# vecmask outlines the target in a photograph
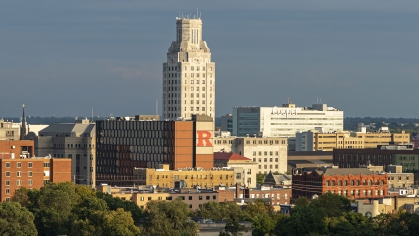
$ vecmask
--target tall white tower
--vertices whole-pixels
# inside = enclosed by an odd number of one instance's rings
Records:
[[[202,22],[200,18],[189,19],[185,17],[176,18],[176,41],[173,41],[167,53],[167,62],[163,63],[163,118],[172,120],[181,117],[189,120],[193,114],[203,114],[214,117],[215,113],[215,63],[211,61],[211,54],[206,42],[202,40]]]

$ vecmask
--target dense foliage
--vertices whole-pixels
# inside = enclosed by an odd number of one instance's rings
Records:
[[[382,214],[373,218],[366,217],[361,214],[352,212],[349,200],[338,195],[327,193],[310,202],[307,198],[300,198],[296,200],[295,207],[290,215],[284,215],[277,213],[267,201],[257,200],[242,207],[233,202],[209,202],[204,204],[196,211],[192,211],[186,203],[179,199],[171,201],[149,201],[145,212],[135,204],[94,190],[86,186],[79,185],[75,186],[71,183],[50,183],[38,190],[32,190],[21,188],[15,192],[11,202],[0,203],[0,235],[7,235],[118,235],[196,235],[198,224],[190,219],[200,217],[226,223],[225,228],[219,235],[231,236],[240,235],[249,230],[242,221],[252,222],[252,235],[260,236],[273,235],[351,235],[355,236],[368,235],[417,235],[419,231],[419,215],[400,212],[396,214]]]
[[[81,185],[75,186],[71,183],[50,183],[38,190],[30,190],[25,188],[21,188],[16,191],[12,199],[13,204],[19,203],[22,208],[28,211],[28,215],[33,217],[31,223],[35,225],[39,235],[138,235],[140,232],[140,228],[134,224],[132,213],[137,214],[143,214],[142,210],[135,205],[135,207],[118,198],[113,198],[110,196],[105,196],[86,186]],[[116,206],[120,206],[119,208],[115,209]],[[25,232],[20,235],[26,235]]]

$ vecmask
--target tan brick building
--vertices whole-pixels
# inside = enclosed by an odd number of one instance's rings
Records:
[[[410,143],[410,134],[407,134],[403,131],[400,133],[383,132],[371,133],[353,132],[343,131],[331,133],[332,132],[324,132],[317,130],[309,130],[311,131],[301,132],[296,134],[296,151],[316,151],[320,150],[325,151],[333,151],[333,149],[362,149],[377,148],[378,145],[388,145],[391,143],[397,143],[406,144]]]
[[[205,203],[212,201],[218,201],[218,192],[210,190],[200,189],[194,189],[188,188],[173,190],[175,189],[152,189],[148,188],[144,189],[137,189],[126,187],[112,187],[105,184],[97,186],[98,191],[108,193],[115,197],[118,197],[124,200],[128,200],[136,203],[139,207],[144,209],[149,201],[156,200],[167,201],[171,201],[180,198],[184,202],[189,205],[192,210],[196,210]]]
[[[213,168],[209,169],[197,168],[180,168],[176,170],[170,170],[168,164],[162,164],[159,169],[149,168],[134,168],[134,184],[139,185],[152,186],[166,188],[174,188],[177,181],[183,188],[193,188],[196,186],[203,188],[212,188],[219,185],[228,186],[234,186],[238,182],[242,182],[241,175],[244,168]],[[238,179],[236,178],[239,173]]]

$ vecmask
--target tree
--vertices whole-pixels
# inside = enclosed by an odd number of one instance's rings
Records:
[[[325,193],[316,199],[311,202],[310,206],[320,209],[324,210],[328,217],[337,217],[341,216],[344,212],[350,212],[351,210],[351,205],[350,200],[346,198],[338,195],[336,194],[329,193]]]
[[[245,209],[248,215],[249,213],[250,218],[253,218],[258,215],[262,213],[265,213],[272,216],[274,208],[268,203],[259,199],[256,199],[258,200],[248,203]]]
[[[290,217],[284,217],[279,220],[275,228],[274,232],[277,236],[286,235],[318,235],[327,234],[327,226],[325,220],[327,215],[323,209],[319,209],[310,205],[308,206],[303,206],[295,208],[293,212]]]
[[[37,230],[34,223],[34,217],[32,213],[28,211],[25,207],[20,206],[20,204],[15,202],[4,202],[0,204],[0,235],[37,235]]]
[[[240,224],[238,220],[234,220],[226,223],[225,228],[224,230],[220,232],[219,236],[239,236],[244,235],[240,232],[246,232],[248,231],[246,227],[242,224]]]
[[[35,224],[41,235],[60,235],[68,233],[72,222],[78,217],[73,214],[73,209],[78,201],[78,196],[72,183],[68,182],[66,183],[50,183],[41,188],[37,199],[34,199],[35,203],[35,208],[33,209],[35,218]]]
[[[307,197],[299,197],[295,202],[295,207],[306,206],[308,206],[310,203]]]
[[[196,235],[198,228],[196,222],[190,222],[189,217],[194,213],[188,208],[190,207],[179,198],[169,202],[167,201],[151,201],[147,203],[147,210],[145,220],[142,231],[143,235],[151,235],[155,236],[166,235]]]
[[[135,225],[130,212],[125,212],[121,207],[115,211],[96,211],[91,214],[88,219],[75,221],[72,228],[71,235],[86,235],[109,236],[132,236],[140,234],[140,229]]]
[[[234,220],[245,220],[249,218],[247,212],[242,210],[242,208],[234,202],[226,202],[220,203],[213,201],[211,201],[203,204],[196,213],[196,216],[207,218],[215,220],[231,221]]]
[[[276,224],[277,222],[276,217],[275,217],[271,215],[266,212],[261,212],[261,213],[257,215],[252,218],[252,226],[253,228],[252,235],[257,236],[259,236],[272,235]]]
[[[115,210],[119,208],[123,208],[126,211],[130,211],[135,223],[138,224],[140,221],[144,216],[144,212],[138,205],[133,202],[124,200],[118,197],[114,197],[111,195],[106,193],[100,192],[96,192],[96,196],[99,198],[104,200],[107,204],[110,210]]]

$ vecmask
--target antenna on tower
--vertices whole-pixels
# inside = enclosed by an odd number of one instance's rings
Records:
[[[199,14],[198,7],[197,8],[197,18],[199,18]]]
[[[92,117],[91,122],[93,122],[93,116],[94,118],[93,113],[93,106],[92,108]]]

